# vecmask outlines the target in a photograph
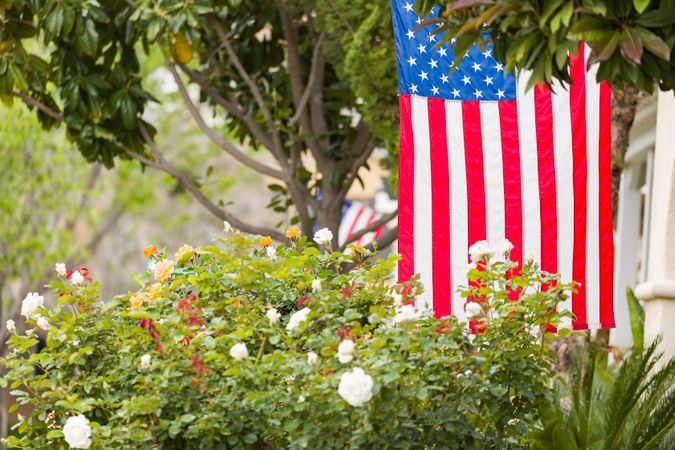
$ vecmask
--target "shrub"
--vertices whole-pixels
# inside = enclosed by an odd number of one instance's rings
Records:
[[[309,448],[434,448],[523,447],[538,418],[538,410],[550,404],[551,357],[546,344],[554,335],[543,331],[564,316],[553,308],[569,294],[570,286],[560,283],[556,276],[539,272],[536,262],[527,262],[521,271],[503,255],[491,256],[490,249],[474,254],[469,286],[463,289],[476,334],[454,317],[437,319],[412,305],[422,292],[417,280],[398,285],[390,279],[397,258],[378,259],[367,250],[352,246],[347,254],[318,250],[303,237],[275,248],[269,242],[236,233],[199,249],[183,246],[173,258],[152,248],[145,250],[155,267],[139,277],[140,291],[99,302],[97,281],[75,286],[64,277],[50,285],[59,302],[53,309],[40,308],[27,320],[37,328],[10,338],[11,354],[6,360],[5,384],[10,383],[19,404],[33,405],[32,415],[19,421],[17,433],[5,442],[11,448],[64,448],[64,424],[80,434],[65,437],[83,447],[124,449]],[[29,353],[37,341],[38,321],[46,336],[46,346],[40,353]]]

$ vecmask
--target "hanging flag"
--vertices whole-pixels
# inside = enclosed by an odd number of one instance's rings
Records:
[[[515,77],[504,73],[504,65],[493,58],[490,44],[483,52],[476,45],[468,51],[455,71],[451,73],[454,43],[437,47],[441,35],[431,33],[437,25],[415,29],[423,20],[415,15],[414,0],[392,0],[399,79],[401,127],[399,174],[399,280],[405,281],[418,272],[426,292],[418,299],[423,306],[432,307],[438,317],[454,314],[464,321],[464,302],[455,287],[467,284],[468,246],[483,239],[494,245],[506,238],[515,246],[510,257],[521,263],[524,252],[534,252],[544,271],[561,274],[563,282],[580,282],[576,293],[558,307],[574,313],[573,329],[614,327],[612,282],[613,248],[611,200],[611,88],[605,83],[596,83],[597,66],[584,70],[590,51],[582,45],[578,55],[571,57],[572,86],[537,87],[526,91],[528,72]]]
[[[339,245],[342,245],[351,237],[368,227],[381,218],[381,215],[377,214],[374,210],[364,203],[357,201],[345,200],[342,211],[342,218],[338,238]],[[385,226],[381,226],[370,232],[366,233],[355,239],[352,243],[363,246],[367,245],[378,239],[384,230]]]

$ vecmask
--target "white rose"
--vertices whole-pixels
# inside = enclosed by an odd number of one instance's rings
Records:
[[[475,302],[468,302],[466,305],[465,309],[466,317],[470,320],[472,320],[479,317],[483,315],[483,310],[480,304]]]
[[[79,271],[74,271],[76,272],[73,272],[70,279],[71,283],[75,286],[83,286],[85,283],[85,279]]]
[[[306,307],[292,314],[286,327],[287,330],[292,330],[296,328],[300,323],[306,321],[311,310]]]
[[[268,318],[270,325],[274,325],[278,323],[280,319],[281,315],[277,310],[276,308],[270,308],[266,313],[266,317]]]
[[[56,263],[55,266],[55,270],[60,277],[66,277],[67,273],[67,269],[65,264],[63,263]]]
[[[399,323],[403,322],[416,320],[420,315],[419,313],[412,304],[407,304],[409,305],[404,305],[400,307],[396,308],[396,314],[394,318],[394,323]]]
[[[401,307],[403,305],[402,300],[402,295],[398,293],[394,293],[393,296],[393,305],[397,308]]]
[[[21,313],[25,318],[29,318],[34,315],[37,309],[43,307],[44,301],[44,297],[35,292],[28,294],[23,301],[21,309]]]
[[[227,234],[231,232],[232,231],[232,227],[230,223],[228,221],[224,221],[223,224],[223,228],[224,234]]]
[[[249,354],[246,345],[243,343],[237,343],[231,347],[229,353],[234,359],[238,361],[242,361],[248,358]]]
[[[266,253],[269,258],[273,261],[276,259],[276,249],[272,246],[268,246],[266,250]]]
[[[50,328],[50,325],[47,319],[41,316],[40,315],[37,319],[36,323],[39,328],[46,331]]]
[[[494,252],[489,246],[487,241],[481,240],[473,244],[469,249],[470,256],[471,258],[471,262],[476,262],[481,260],[488,261],[493,256]]]
[[[15,321],[11,319],[10,319],[6,321],[6,330],[11,333],[15,333],[16,332],[16,328]]]
[[[536,263],[536,255],[534,251],[527,251],[524,256],[524,259],[525,263],[529,264],[533,264]]]
[[[149,369],[151,365],[151,355],[147,354],[145,354],[140,357],[140,365],[142,369]]]
[[[80,415],[69,417],[66,422],[62,430],[65,440],[72,449],[87,449],[91,446],[92,442],[91,440],[92,430],[90,426],[89,421],[86,417],[80,414]]]
[[[318,362],[318,354],[317,354],[314,352],[310,351],[307,355],[307,363],[311,366],[313,366],[317,364]]]
[[[352,247],[349,247],[345,249],[343,253],[345,256],[349,256],[353,255],[354,251]]]
[[[354,368],[352,371],[343,373],[341,377],[338,389],[339,395],[352,406],[359,407],[363,405],[372,398],[373,379],[360,368]]]
[[[507,239],[502,239],[497,245],[497,251],[501,254],[505,255],[510,254],[510,253],[514,247],[512,243]]]
[[[347,340],[342,341],[338,347],[337,357],[340,362],[344,364],[351,362],[354,358],[353,354],[355,345],[352,340],[347,339]]]
[[[333,237],[332,233],[327,227],[319,230],[315,233],[313,238],[316,243],[326,246],[328,246],[331,244]]]
[[[311,285],[312,289],[312,292],[316,293],[321,292],[322,288],[322,283],[321,279],[317,279],[319,278],[313,280]]]

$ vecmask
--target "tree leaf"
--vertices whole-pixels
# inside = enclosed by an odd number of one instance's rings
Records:
[[[94,22],[90,19],[86,19],[85,24],[84,30],[79,34],[78,38],[78,42],[81,48],[84,53],[90,56],[94,56],[96,52],[98,46],[98,42],[99,36],[96,30]]]
[[[622,33],[621,38],[621,47],[622,53],[627,60],[635,65],[639,65],[643,51],[643,44],[641,38],[633,28],[625,28]]]
[[[640,13],[644,12],[645,9],[649,6],[650,0],[633,0],[633,4],[637,12]]]
[[[648,50],[663,60],[670,61],[671,50],[667,44],[658,36],[645,28],[637,27],[635,29],[647,49]]]
[[[633,349],[637,351],[642,351],[644,344],[644,325],[645,313],[640,303],[631,288],[626,288],[626,296],[630,321],[631,330],[633,338]]]
[[[136,115],[137,111],[136,104],[130,96],[126,95],[121,98],[120,103],[120,116],[122,120],[123,124],[126,129],[134,129],[136,126]]]
[[[670,25],[675,24],[675,7],[670,7],[666,8],[662,8],[655,10],[649,11],[636,17],[635,24],[645,26],[650,28],[663,27]]]

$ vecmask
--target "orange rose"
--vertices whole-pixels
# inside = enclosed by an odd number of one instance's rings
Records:
[[[261,238],[259,242],[259,246],[263,248],[268,246],[272,244],[273,242],[272,238],[269,236],[265,236]]]
[[[292,227],[289,227],[286,233],[286,237],[290,239],[297,239],[300,235],[300,230],[296,227],[290,226]]]
[[[160,296],[163,285],[160,283],[156,283],[152,285],[147,289],[147,292],[149,296],[148,301],[153,301],[157,299]]]
[[[156,246],[152,245],[150,246],[148,246],[144,249],[143,254],[145,258],[148,258],[155,254],[158,250]]]
[[[178,261],[185,255],[190,252],[194,253],[196,250],[195,248],[189,245],[186,244],[181,247],[178,250],[175,255],[175,260]]]

